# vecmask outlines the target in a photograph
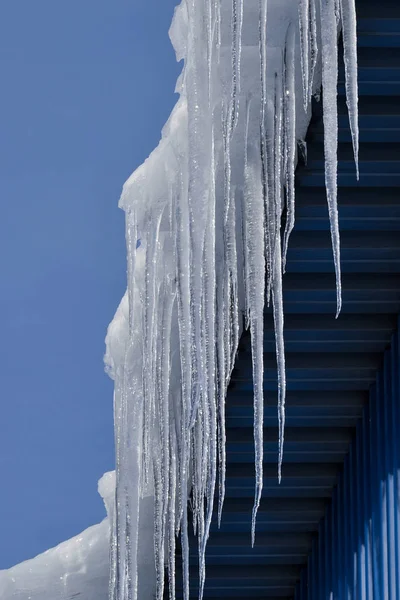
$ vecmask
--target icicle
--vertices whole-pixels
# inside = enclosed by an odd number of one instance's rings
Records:
[[[187,0],[189,29],[189,39],[187,73],[187,83],[189,154],[189,170],[188,193],[190,242],[191,256],[190,303],[191,315],[191,358],[192,392],[190,420],[190,427],[193,427],[204,386],[204,348],[201,337],[201,304],[203,283],[203,274],[202,263],[204,252],[204,239],[206,228],[206,221],[209,187],[210,159],[210,149],[212,125],[210,110],[206,110],[209,96],[208,85],[208,74],[205,69],[201,46],[197,41],[203,39],[208,43],[207,35],[211,32],[204,25],[206,21],[204,5],[194,0]]]
[[[168,495],[169,499],[168,522],[168,570],[169,592],[169,600],[175,600],[176,591],[176,572],[175,565],[176,543],[175,537],[176,527],[176,485],[177,465],[175,443],[175,437],[170,433],[170,467],[171,469],[169,481],[169,491]]]
[[[243,13],[243,0],[232,0],[232,81],[230,105],[230,117],[229,134],[231,136],[237,124],[239,111],[239,98],[240,90],[242,39]]]
[[[348,111],[356,169],[357,181],[359,178],[359,166],[358,162],[359,144],[358,109],[358,81],[357,58],[357,42],[356,19],[356,10],[354,0],[340,0],[341,17],[344,54],[345,74],[346,99]]]
[[[261,84],[261,106],[262,110],[265,110],[266,98],[266,71],[267,49],[266,39],[267,21],[267,12],[268,0],[259,0],[259,40],[260,62]]]
[[[309,4],[309,0],[299,0],[299,21],[300,43],[300,52],[303,88],[303,100],[305,113],[307,112],[309,103],[310,69],[309,58],[309,46],[310,42],[309,37],[309,15],[310,9]]]
[[[219,473],[219,493],[218,516],[218,524],[220,527],[222,513],[222,509],[225,495],[226,450],[225,412],[226,377],[225,376],[225,356],[223,344],[224,336],[223,307],[223,288],[221,284],[217,289],[217,296],[216,300],[217,308],[217,313],[222,316],[217,320],[216,325],[217,353],[217,393],[218,403],[217,418]]]
[[[230,115],[230,110],[226,108],[223,103],[222,108],[224,113],[223,144],[224,176],[224,207],[223,222],[224,250],[223,273],[223,293],[221,307],[223,316],[224,348],[224,369],[225,377],[224,386],[226,390],[226,383],[230,375],[231,339],[231,329],[229,319],[230,315],[229,306],[229,285],[230,271],[233,267],[232,239],[230,226],[231,220],[232,203],[231,192],[231,141],[232,135]]]
[[[260,72],[261,102],[260,119],[260,145],[262,191],[264,204],[265,218],[265,244],[267,275],[267,302],[269,305],[270,293],[270,279],[272,259],[271,235],[269,226],[270,218],[270,203],[268,166],[270,163],[268,155],[266,124],[266,106],[267,98],[266,75],[267,52],[266,39],[267,17],[267,0],[259,0],[259,38]]]
[[[226,345],[228,350],[225,354],[225,376],[228,383],[232,369],[238,343],[238,319],[239,311],[237,301],[237,273],[235,196],[231,183],[231,142],[238,121],[239,111],[240,78],[243,14],[243,0],[232,0],[232,46],[231,50],[232,58],[232,72],[231,93],[223,135],[224,139],[224,169],[225,173],[224,186],[224,237],[225,259],[224,282],[225,290],[224,294]]]
[[[208,41],[207,50],[208,81],[208,105],[211,110],[211,105],[212,97],[211,99],[212,85],[212,76],[213,70],[212,68],[213,50],[214,28],[213,23],[213,9],[215,8],[213,0],[207,0],[207,37]]]
[[[223,125],[224,202],[223,230],[224,240],[224,256],[223,281],[217,300],[217,312],[222,320],[217,322],[217,339],[223,340],[223,344],[217,344],[218,395],[218,419],[219,494],[218,511],[218,523],[220,523],[225,493],[225,395],[230,377],[238,344],[239,329],[238,286],[237,282],[238,278],[237,269],[235,199],[231,184],[231,142],[238,121],[239,111],[239,97],[240,91],[243,12],[243,0],[232,0],[232,17],[231,21],[232,33],[231,63],[232,75],[230,97],[228,106],[222,101]],[[206,528],[211,520],[211,515],[209,511]]]
[[[190,308],[190,262],[189,239],[189,218],[188,211],[184,196],[184,190],[185,182],[181,179],[176,209],[177,231],[175,240],[177,297],[179,341],[181,372],[181,401],[182,411],[180,427],[181,444],[180,453],[179,520],[181,520],[186,509],[187,493],[187,467],[189,459],[188,454],[189,449],[187,435],[188,415],[189,409],[188,400],[191,396],[190,349],[191,331]]]
[[[132,353],[135,325],[133,310],[129,310],[129,339],[123,362],[117,367],[114,399],[116,462],[116,487],[111,550],[110,598],[117,600],[122,597],[128,600],[137,600],[137,569],[138,533],[140,490],[139,485],[142,460],[143,396],[143,380],[132,372]],[[135,211],[128,211],[126,221],[126,233],[127,245],[130,252],[128,258],[128,283],[133,283],[136,269],[136,253],[137,223]],[[135,402],[132,403],[132,392],[133,386],[136,390]],[[133,304],[133,288],[128,293]],[[129,452],[130,447],[134,448],[134,452]]]
[[[341,294],[340,240],[337,201],[337,158],[338,136],[337,109],[337,88],[338,64],[337,31],[335,11],[335,0],[320,0],[321,6],[322,69],[323,105],[325,164],[325,180],[334,260],[336,277],[337,295],[337,307],[336,318],[340,314],[342,301]]]
[[[163,527],[163,509],[162,511],[163,500],[166,491],[163,484],[162,477],[162,473],[163,467],[160,460],[154,460],[154,485],[155,491],[154,495],[155,501],[154,528],[154,545],[155,555],[156,577],[156,600],[162,600],[164,587],[164,550]]]
[[[295,221],[295,183],[296,151],[296,107],[295,84],[295,34],[293,25],[291,24],[288,29],[285,47],[284,70],[285,79],[284,86],[284,126],[285,156],[286,218],[286,223],[284,237],[282,263],[282,271],[285,272],[287,254],[290,235],[293,229]]]
[[[208,410],[209,430],[208,438],[204,442],[209,444],[209,458],[206,464],[210,465],[208,471],[209,480],[205,492],[207,503],[207,509],[202,539],[199,540],[199,596],[200,600],[203,596],[205,577],[205,557],[206,545],[209,534],[212,516],[216,483],[217,463],[217,427],[215,373],[215,347],[214,343],[215,329],[215,289],[213,281],[207,281],[206,286],[205,293],[208,299],[206,303],[206,312],[204,322],[208,364],[210,367],[208,375],[208,386],[206,398],[207,398],[205,409]],[[206,264],[215,259],[215,240],[212,235],[206,246]],[[211,201],[211,210],[214,211],[215,207],[213,201]],[[220,498],[220,502],[223,502],[223,498]]]
[[[273,287],[276,267],[276,258],[281,241],[280,231],[281,227],[282,205],[282,162],[283,154],[282,150],[283,134],[283,90],[282,79],[275,72],[275,87],[274,110],[274,121],[273,158],[274,180],[274,229],[273,244],[272,275],[271,279]]]
[[[217,282],[216,257],[216,175],[215,144],[215,128],[213,123],[211,138],[211,179],[208,222],[210,226],[206,234],[204,259],[206,272],[204,289],[205,293],[205,332],[206,360],[208,367],[208,384],[207,389],[211,428],[210,437],[210,479],[207,500],[206,537],[208,537],[211,522],[217,474],[217,461],[219,476],[219,490],[218,511],[219,519],[223,507],[225,491],[225,422],[224,407],[220,407],[222,402],[224,406],[225,397],[221,397],[218,382],[217,356],[215,340],[216,336],[217,303],[216,286]],[[218,413],[223,419],[224,424],[220,433],[220,437],[218,441]],[[202,549],[204,561],[205,547],[205,542]],[[220,446],[220,453],[218,457],[218,446]]]
[[[238,293],[238,270],[237,241],[236,226],[237,228],[236,209],[236,189],[232,187],[231,198],[231,208],[229,213],[228,232],[228,236],[231,241],[230,243],[231,261],[229,275],[229,301],[228,308],[230,312],[231,335],[229,363],[227,386],[228,386],[231,375],[233,369],[239,342],[239,316]]]
[[[265,267],[264,258],[260,256],[258,260],[253,259],[252,272],[252,284],[254,288],[253,297],[251,301],[251,321],[250,326],[251,332],[254,397],[254,431],[255,453],[255,502],[253,507],[251,537],[253,547],[255,542],[255,536],[256,518],[261,499],[263,484],[263,424],[264,414],[263,381],[264,370],[263,365],[263,330],[264,286],[264,279]],[[260,235],[264,236],[263,219],[263,213],[257,212],[258,223],[254,221],[249,224],[249,229],[253,235],[253,241],[259,243],[258,248],[262,247],[262,241]],[[251,177],[249,169],[247,177]],[[251,185],[248,181],[249,191]]]
[[[310,68],[309,91],[309,102],[311,102],[313,91],[315,69],[316,67],[318,56],[317,33],[317,21],[315,0],[309,0],[309,12],[310,16],[309,20],[310,26],[309,33],[310,43],[309,41],[310,49]]]
[[[214,17],[215,21],[213,31],[214,31],[215,47],[216,61],[218,65],[220,60],[221,36],[221,0],[214,0]]]
[[[284,100],[283,96],[284,88],[280,77],[275,76],[275,134],[274,145],[275,199],[276,221],[276,235],[274,252],[272,297],[275,332],[278,385],[278,412],[279,434],[278,473],[278,479],[280,484],[283,457],[285,414],[285,396],[286,392],[285,361],[285,356],[283,330],[284,319],[283,312],[282,285],[281,229],[282,199],[282,181],[281,176],[282,154],[283,122],[283,106]]]
[[[244,213],[246,236],[244,249],[246,270],[248,281],[246,281],[251,335],[252,360],[254,395],[254,434],[255,456],[255,498],[252,516],[251,538],[253,547],[255,542],[255,532],[257,512],[260,504],[263,486],[263,430],[264,408],[263,383],[264,368],[263,355],[264,333],[264,315],[265,271],[266,266],[264,254],[265,232],[265,216],[260,145],[251,145],[249,130],[249,119],[251,107],[250,101],[247,107],[245,162],[244,169],[244,198],[246,209]]]
[[[183,585],[183,600],[189,600],[189,548],[188,529],[187,508],[185,505],[185,509],[183,515],[181,536],[182,546]]]
[[[146,262],[145,271],[144,318],[143,326],[145,338],[148,342],[144,348],[144,400],[143,409],[144,413],[143,418],[144,425],[143,432],[143,480],[145,486],[149,486],[151,466],[151,448],[152,424],[154,420],[155,410],[155,381],[154,371],[156,367],[155,360],[157,353],[155,348],[156,340],[155,332],[158,327],[156,300],[156,267],[159,251],[159,234],[162,215],[162,210],[156,216],[155,230],[151,228],[150,216],[147,216]]]
[[[216,336],[217,386],[217,394],[218,404],[217,408],[218,442],[219,472],[220,476],[219,483],[219,499],[218,518],[220,523],[223,502],[225,494],[226,447],[225,420],[225,402],[227,374],[227,362],[226,357],[229,353],[229,333],[227,329],[225,292],[226,286],[226,268],[223,261],[222,265],[216,265],[218,284],[216,291]],[[230,136],[227,135],[227,119],[224,101],[222,99],[221,106],[222,137],[223,191],[222,197],[223,203],[222,228],[225,242],[224,224],[227,220],[229,207],[230,166],[229,155]],[[227,255],[224,243],[221,252],[225,260]]]
[[[278,75],[276,71],[274,75],[274,80],[272,101],[273,111],[269,110],[267,113],[267,130],[266,149],[267,171],[267,184],[265,208],[266,235],[267,273],[266,297],[268,306],[270,305],[271,295],[272,288],[274,284],[274,276],[276,249],[281,223],[281,210],[278,206],[282,200],[276,196],[281,194],[282,168],[282,111],[283,103],[281,89],[278,106],[276,95]],[[277,160],[276,153],[279,145],[279,161]],[[281,86],[281,79],[279,76],[279,86]],[[280,61],[280,69],[283,65]]]
[[[281,255],[280,244],[278,244],[278,249],[276,259],[276,263],[272,293],[274,320],[276,347],[277,373],[278,375],[278,412],[279,434],[278,471],[278,480],[281,484],[284,443],[285,419],[286,378],[284,339],[284,316],[282,286]]]
[[[157,600],[162,600],[164,589],[164,565],[165,559],[164,554],[165,540],[171,528],[166,532],[170,509],[170,478],[174,475],[171,468],[170,433],[170,408],[169,404],[170,370],[170,348],[172,313],[175,300],[175,294],[171,287],[171,283],[168,278],[164,283],[159,303],[161,330],[161,344],[159,354],[157,380],[158,384],[157,395],[159,402],[157,419],[159,430],[161,461],[155,461],[155,537],[157,584]],[[175,514],[175,506],[172,513]]]
[[[190,416],[190,409],[191,387],[192,383],[190,369],[190,348],[191,332],[189,284],[190,276],[189,228],[187,207],[184,200],[182,184],[181,191],[182,195],[177,206],[177,219],[178,223],[176,240],[177,244],[177,290],[178,319],[180,346],[181,376],[182,380],[180,431],[179,474],[179,484],[178,493],[179,497],[178,508],[180,526],[182,545],[184,600],[189,600],[189,557],[187,512],[189,464],[190,452],[190,430],[188,429]]]

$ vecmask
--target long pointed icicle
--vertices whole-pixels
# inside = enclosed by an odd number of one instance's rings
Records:
[[[337,166],[338,132],[337,88],[338,72],[338,62],[337,29],[334,0],[320,0],[321,16],[322,64],[323,110],[324,132],[325,166],[325,179],[333,252],[336,277],[337,301],[336,317],[340,314],[342,304],[341,283],[340,248],[340,239],[337,200]]]
[[[288,29],[286,40],[286,44],[284,62],[284,123],[285,165],[286,212],[286,222],[284,236],[282,262],[282,270],[285,272],[287,254],[289,242],[289,238],[294,226],[295,220],[295,179],[296,157],[296,104],[295,81],[295,31],[292,23]]]
[[[171,472],[169,482],[170,486],[168,494],[169,502],[168,529],[168,570],[169,592],[169,600],[175,600],[176,590],[176,568],[175,564],[176,542],[175,534],[176,530],[176,495],[177,471],[176,456],[175,439],[173,435],[171,435],[170,444],[170,450],[171,454],[170,459]]]
[[[201,335],[201,315],[203,276],[202,262],[204,251],[204,239],[206,228],[206,222],[209,180],[209,145],[211,141],[211,116],[210,109],[204,110],[209,104],[208,83],[209,79],[207,62],[202,55],[202,48],[198,40],[207,38],[211,33],[211,29],[206,24],[207,11],[204,5],[196,0],[187,0],[189,33],[188,38],[188,50],[190,54],[190,60],[187,65],[187,74],[188,130],[189,136],[188,147],[189,172],[187,201],[189,208],[189,222],[191,261],[190,294],[191,324],[191,357],[192,391],[190,418],[190,427],[193,427],[204,386],[204,348]],[[203,143],[198,143],[201,138]]]
[[[255,497],[252,515],[251,540],[254,547],[255,540],[256,518],[261,499],[263,486],[263,432],[264,410],[263,381],[263,319],[265,284],[265,269],[264,254],[266,253],[267,266],[271,265],[272,257],[271,241],[268,232],[268,223],[265,223],[265,217],[268,211],[267,182],[267,158],[265,121],[266,117],[266,32],[267,22],[267,0],[259,0],[259,42],[260,64],[261,101],[260,118],[260,159],[261,186],[258,190],[255,183],[258,179],[257,174],[252,173],[252,166],[249,160],[249,148],[245,148],[245,201],[248,206],[247,241],[250,247],[248,252],[249,264],[248,270],[250,279],[249,288],[252,290],[249,295],[250,328],[251,334],[254,399],[254,434],[255,456]],[[256,241],[259,250],[255,252],[263,257],[253,262],[254,247],[250,246]],[[247,114],[247,120],[250,114],[250,105]],[[245,137],[248,143],[248,132]],[[254,210],[253,215],[250,206]]]
[[[279,433],[278,456],[278,481],[281,482],[281,476],[283,457],[285,418],[285,407],[286,385],[284,340],[283,327],[284,323],[282,281],[281,231],[282,199],[283,188],[282,183],[282,154],[284,123],[284,116],[283,112],[284,102],[283,94],[285,89],[281,77],[275,77],[275,119],[274,154],[275,188],[274,192],[275,198],[275,206],[277,223],[276,228],[276,234],[273,269],[272,299],[275,331],[278,389],[278,415]]]
[[[345,76],[346,99],[348,111],[356,169],[357,179],[359,179],[359,167],[358,163],[359,143],[358,110],[358,82],[357,59],[357,42],[356,19],[356,10],[354,0],[340,0],[342,26],[342,30],[344,54]]]
[[[263,486],[263,426],[264,414],[263,383],[264,367],[263,358],[264,328],[263,324],[265,263],[263,252],[255,251],[256,248],[262,249],[264,244],[264,206],[261,186],[257,184],[258,180],[257,173],[258,168],[255,153],[248,158],[245,168],[245,201],[248,208],[246,216],[247,244],[245,255],[248,262],[249,282],[249,302],[254,396],[254,431],[255,453],[255,502],[253,507],[251,537],[253,546],[255,542],[255,529],[257,512],[260,504]]]
[[[233,358],[236,353],[238,341],[238,319],[239,313],[237,291],[237,265],[235,219],[235,203],[231,183],[232,174],[231,167],[231,142],[238,122],[241,75],[242,32],[243,20],[243,0],[232,0],[231,28],[232,32],[231,51],[231,77],[230,96],[228,105],[223,104],[223,133],[224,195],[223,227],[225,266],[223,270],[224,281],[218,296],[218,312],[222,317],[223,322],[217,325],[223,330],[224,341],[223,348],[219,345],[217,354],[218,360],[218,409],[219,483],[218,524],[220,525],[225,494],[225,454],[225,398],[226,388],[233,366]],[[212,161],[214,161],[214,143],[212,149]],[[235,309],[231,311],[231,303]]]
[[[283,287],[281,265],[281,253],[280,244],[278,244],[276,258],[274,280],[275,284],[272,291],[273,310],[275,331],[276,351],[278,386],[278,415],[279,431],[278,454],[278,480],[281,484],[284,444],[285,422],[286,379],[285,360],[284,332]]]

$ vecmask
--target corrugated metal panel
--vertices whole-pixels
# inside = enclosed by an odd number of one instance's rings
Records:
[[[346,598],[396,600],[400,597],[400,513],[399,509],[400,487],[400,459],[398,433],[400,429],[400,406],[399,331],[393,335],[391,347],[385,351],[383,363],[370,390],[369,403],[364,407],[362,418],[359,422],[330,504],[323,519],[319,523],[318,545],[314,540],[307,567],[303,571],[296,589],[295,600],[322,600],[332,598],[339,600]]]
[[[321,115],[317,104],[308,135],[309,161],[298,169],[296,228],[292,235],[284,284],[285,328],[288,385],[286,435],[282,485],[276,483],[277,454],[276,367],[271,314],[265,315],[265,469],[264,492],[258,516],[256,546],[251,549],[250,526],[254,489],[253,408],[250,343],[249,335],[244,332],[227,399],[227,493],[221,528],[214,521],[207,551],[207,577],[204,600],[233,599],[293,600],[295,592],[298,599],[353,598],[390,600],[400,598],[399,505],[399,476],[393,471],[399,457],[399,397],[398,338],[389,350],[400,307],[400,6],[389,0],[359,0],[358,7],[360,82],[360,182],[355,179],[343,85],[339,89],[339,198],[342,238],[343,312],[337,321],[334,317],[336,306],[335,282],[324,183]],[[191,598],[197,598],[196,542],[193,538]]]

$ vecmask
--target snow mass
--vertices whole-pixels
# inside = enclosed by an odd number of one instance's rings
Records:
[[[279,446],[277,450],[277,477],[281,480],[284,445],[286,377],[285,370],[283,290],[286,255],[295,221],[295,172],[298,150],[306,155],[305,135],[311,114],[311,99],[322,94],[324,129],[325,178],[337,288],[337,316],[341,308],[340,244],[337,202],[337,89],[339,40],[343,45],[346,95],[355,159],[355,174],[358,178],[358,137],[356,19],[354,0],[183,0],[176,9],[169,34],[178,59],[185,62],[175,90],[181,95],[162,133],[158,147],[124,185],[120,205],[126,214],[128,289],[107,332],[106,369],[115,382],[114,404],[116,457],[115,496],[100,547],[104,549],[110,533],[110,600],[146,600],[153,595],[161,600],[168,584],[170,600],[175,600],[175,555],[177,534],[181,539],[184,600],[189,600],[189,519],[198,539],[200,600],[204,591],[206,546],[217,495],[217,520],[222,519],[225,487],[225,398],[243,327],[251,331],[254,403],[255,497],[249,544],[255,540],[257,511],[263,490],[263,317],[265,304],[273,307],[278,375]],[[34,590],[21,596],[6,586],[4,598],[36,598]],[[12,569],[0,575],[0,587],[10,581]],[[154,545],[144,541],[154,524]],[[34,569],[41,570],[39,556]]]

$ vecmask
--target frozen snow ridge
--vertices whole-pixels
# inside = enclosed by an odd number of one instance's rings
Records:
[[[139,509],[141,497],[155,495],[154,529],[157,600],[163,597],[167,567],[170,599],[175,599],[175,536],[181,536],[185,600],[189,600],[189,514],[198,539],[201,599],[205,580],[205,551],[218,487],[218,519],[223,509],[225,482],[225,398],[243,324],[251,330],[254,391],[255,491],[252,532],[254,543],[256,516],[263,486],[263,315],[265,303],[272,303],[276,340],[279,432],[278,475],[280,480],[284,445],[286,379],[285,374],[283,278],[290,235],[295,223],[295,171],[299,140],[303,146],[313,95],[318,95],[322,81],[325,134],[325,175],[337,285],[337,314],[341,308],[340,249],[337,203],[337,64],[339,32],[343,30],[347,101],[356,163],[358,151],[356,24],[354,0],[183,0],[175,13],[170,33],[178,59],[184,59],[183,71],[176,87],[181,96],[163,132],[159,146],[125,184],[120,205],[125,210],[128,263],[128,289],[108,336],[107,362],[115,384],[116,498],[112,532],[110,600],[136,600],[138,596]],[[281,230],[281,214],[285,215],[286,227]]]

